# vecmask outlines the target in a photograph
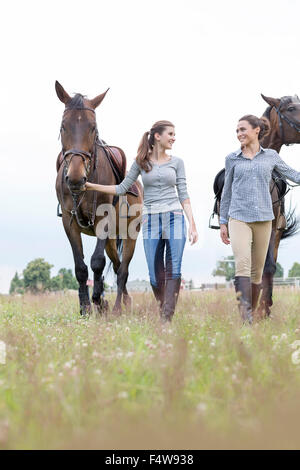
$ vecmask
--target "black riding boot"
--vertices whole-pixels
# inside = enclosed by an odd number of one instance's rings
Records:
[[[236,276],[234,282],[235,288],[237,295],[237,299],[239,302],[239,309],[242,319],[244,323],[248,322],[249,324],[253,324],[252,307],[252,297],[251,278],[244,276]]]
[[[162,312],[161,317],[163,321],[171,321],[172,318],[174,314],[176,304],[178,299],[180,288],[181,282],[181,278],[178,278],[174,279],[167,279],[166,281],[165,292],[165,297]]]
[[[161,315],[164,301],[165,286],[164,283],[160,283],[157,287],[151,284],[151,285],[155,298],[159,305],[159,309]]]
[[[256,284],[252,283],[252,311],[254,311],[256,310],[259,298],[260,292],[262,288],[262,284]]]

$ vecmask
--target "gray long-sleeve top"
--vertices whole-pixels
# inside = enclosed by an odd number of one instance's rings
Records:
[[[220,223],[227,224],[229,216],[235,219],[246,222],[263,221],[273,220],[274,218],[270,188],[270,184],[273,168],[282,176],[296,183],[300,184],[300,173],[290,167],[284,162],[276,151],[272,149],[265,149],[260,146],[260,151],[256,154],[252,160],[244,156],[241,149],[228,155],[225,161],[225,181],[221,199],[220,210]]]
[[[144,201],[143,214],[165,212],[182,209],[181,202],[190,197],[187,191],[184,161],[180,158],[172,155],[169,161],[160,165],[152,162],[152,169],[147,173],[134,161],[128,173],[123,181],[118,185],[116,185],[116,194],[121,195],[125,194],[133,183],[137,180],[138,176],[141,174],[144,187]],[[176,194],[175,187],[177,188],[178,195]]]

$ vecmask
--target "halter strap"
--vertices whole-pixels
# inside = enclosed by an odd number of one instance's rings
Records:
[[[283,142],[286,146],[289,146],[290,144],[284,142],[284,132],[283,125],[281,119],[282,119],[287,122],[287,124],[291,127],[297,131],[295,132],[300,132],[300,125],[298,125],[283,114],[280,110],[282,103],[280,103],[278,107],[274,106],[274,108],[276,111],[278,116],[280,133],[281,133],[281,138]]]

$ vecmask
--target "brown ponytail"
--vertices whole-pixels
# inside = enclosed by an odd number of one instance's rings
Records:
[[[152,168],[152,164],[150,161],[150,155],[153,149],[155,142],[154,133],[158,133],[160,136],[167,127],[176,127],[171,122],[167,121],[157,121],[151,128],[151,130],[144,133],[139,145],[137,154],[136,161],[141,168],[146,172],[150,172]]]
[[[246,115],[239,119],[239,121],[246,120],[252,127],[253,129],[257,127],[261,128],[258,136],[258,139],[261,140],[267,135],[268,135],[271,129],[270,123],[268,119],[264,117],[259,118],[253,115]]]

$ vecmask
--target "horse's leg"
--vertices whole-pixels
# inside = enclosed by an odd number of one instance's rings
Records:
[[[128,267],[133,255],[135,248],[136,240],[129,237],[127,239],[123,240],[123,244],[122,259],[120,266],[117,273],[117,284],[118,292],[116,301],[114,307],[112,311],[119,312],[121,308],[121,299],[123,293],[123,301],[125,306],[129,309],[132,304],[132,300],[128,293],[126,286],[127,281],[128,277]]]
[[[273,226],[265,264],[262,279],[262,292],[261,296],[260,303],[258,310],[261,315],[265,311],[266,315],[270,316],[270,308],[273,304],[272,296],[273,290],[273,278],[276,271],[276,261],[274,257],[276,236],[276,227]]]
[[[80,314],[83,315],[89,314],[91,310],[91,305],[89,295],[88,287],[86,284],[88,277],[88,269],[86,265],[83,260],[84,258],[82,242],[81,233],[78,226],[74,220],[70,227],[70,217],[63,217],[63,223],[65,231],[70,243],[72,248],[75,267],[75,275],[77,280],[79,284],[79,290]]]
[[[113,264],[113,268],[116,275],[117,275],[119,269],[121,264],[118,253],[116,241],[115,239],[108,239],[107,242],[105,249],[108,256],[112,262]],[[114,307],[114,311],[116,312],[120,312],[121,308],[121,295],[118,289],[117,296]]]
[[[106,262],[104,252],[105,245],[106,243],[106,239],[101,239],[97,238],[97,243],[93,254],[91,258],[91,268],[94,274],[94,284],[93,291],[92,300],[98,311],[100,313],[107,309],[108,303],[103,299],[104,289],[104,285],[103,272]]]

